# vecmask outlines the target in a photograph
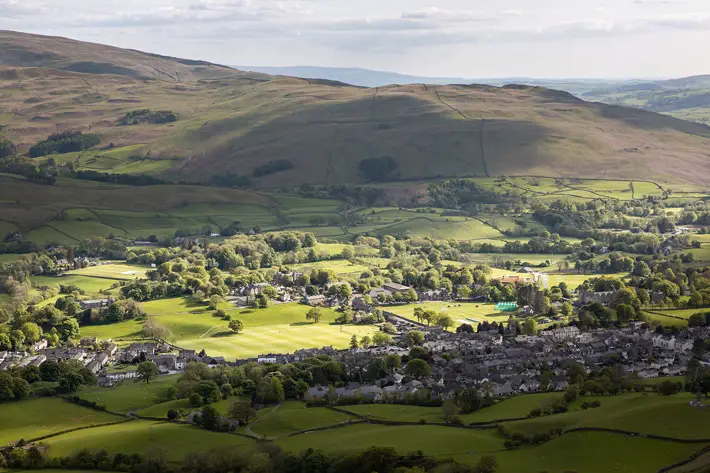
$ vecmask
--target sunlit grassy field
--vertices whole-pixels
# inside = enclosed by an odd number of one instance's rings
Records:
[[[12,441],[23,439],[27,440],[54,433],[74,428],[120,421],[121,417],[72,404],[57,398],[43,398],[14,402],[8,402],[0,404],[0,447]]]
[[[453,329],[460,324],[465,323],[476,326],[479,322],[487,321],[491,322],[507,322],[511,314],[493,310],[496,304],[484,303],[437,302],[424,302],[418,303],[387,307],[386,310],[409,319],[414,320],[414,311],[417,307],[436,311],[450,316],[455,322]]]
[[[287,353],[304,348],[319,348],[323,346],[333,346],[337,348],[344,348],[348,346],[352,335],[362,336],[371,335],[378,329],[374,326],[340,325],[332,324],[338,314],[330,309],[321,309],[323,317],[317,325],[306,320],[306,314],[310,307],[295,302],[284,304],[274,304],[266,309],[245,309],[233,308],[226,311],[232,318],[241,320],[244,325],[244,331],[238,334],[231,333],[227,326],[228,322],[214,316],[214,312],[206,310],[205,306],[193,306],[185,299],[177,299],[166,299],[144,303],[143,308],[148,314],[155,315],[157,321],[169,330],[171,342],[183,348],[200,350],[205,349],[207,353],[213,356],[224,356],[229,359],[251,357],[266,353]]]

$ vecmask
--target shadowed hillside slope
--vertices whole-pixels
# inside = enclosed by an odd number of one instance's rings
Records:
[[[671,182],[710,183],[710,127],[639,110],[585,102],[567,93],[527,86],[391,86],[369,89],[331,82],[246,73],[226,69],[224,77],[182,81],[152,80],[125,75],[79,73],[55,69],[63,64],[37,58],[40,68],[0,67],[0,111],[0,124],[22,152],[53,132],[71,130],[99,133],[102,147],[111,143],[116,147],[133,146],[110,153],[95,152],[86,168],[110,172],[145,173],[176,181],[205,182],[227,174],[251,177],[256,186],[271,187],[309,183],[363,183],[371,177],[360,173],[360,162],[373,158],[390,158],[394,165],[385,179],[416,179],[454,176],[539,175],[575,177],[645,178]],[[128,112],[145,109],[175,112],[179,120],[163,124],[139,123],[127,126],[123,120]],[[140,71],[153,55],[111,48],[117,52],[103,56],[116,66]],[[82,47],[72,48],[72,61],[91,60],[81,55],[100,46],[76,42]],[[288,161],[288,165],[266,174],[259,171],[274,161]],[[27,39],[37,54],[42,54],[37,37]],[[7,33],[20,45],[26,35]],[[178,59],[154,59],[181,65]],[[78,159],[59,155],[56,160]],[[209,71],[220,70],[219,66],[208,66]]]
[[[0,30],[0,65],[5,66],[34,67],[49,67],[69,71],[93,74],[114,74],[179,82],[207,77],[218,77],[242,73],[231,68],[206,62],[167,57],[92,43],[78,41],[60,37],[51,37],[4,30]]]

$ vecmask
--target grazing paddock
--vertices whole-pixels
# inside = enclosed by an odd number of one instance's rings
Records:
[[[133,265],[118,263],[113,263],[111,264],[105,264],[97,266],[92,266],[77,270],[69,271],[68,274],[73,275],[120,280],[128,280],[146,277],[145,276],[147,268],[143,266]]]
[[[501,451],[503,440],[493,431],[468,430],[436,426],[395,426],[373,425],[354,425],[336,429],[316,432],[279,439],[275,442],[287,452],[299,452],[309,448],[335,453],[355,453],[372,446],[391,447],[403,454],[420,450],[427,454],[439,457],[453,457],[461,462],[476,463],[481,455]]]
[[[236,447],[253,448],[255,442],[244,437],[222,433],[212,432],[188,425],[137,420],[113,426],[95,428],[68,433],[46,440],[53,456],[63,456],[71,454],[81,448],[96,450],[105,449],[110,453],[120,453],[129,454],[136,453],[145,454],[154,449],[164,450],[168,461],[179,462],[189,453],[202,453],[218,447]]]
[[[539,472],[545,471],[556,472],[600,473],[604,472],[645,473],[654,472],[663,467],[682,460],[699,451],[702,446],[661,441],[600,432],[571,433],[534,447],[524,447],[517,450],[497,452],[495,456],[498,464],[497,473]]]
[[[418,307],[424,309],[433,310],[449,316],[454,320],[454,326],[450,329],[454,330],[459,325],[464,323],[476,326],[481,322],[486,321],[491,322],[507,322],[510,316],[509,313],[498,312],[494,310],[494,304],[488,303],[435,302],[424,302],[422,303],[410,304],[387,307],[385,310],[406,318],[416,321],[414,317],[414,309]]]
[[[133,379],[128,379],[113,388],[91,387],[83,387],[78,394],[81,398],[106,406],[108,410],[124,414],[133,411],[138,410],[164,402],[167,387],[175,384],[181,375],[172,375],[158,376],[147,383]]]
[[[22,439],[27,440],[79,427],[110,423],[123,419],[114,415],[79,406],[62,400],[58,398],[41,398],[15,402],[8,402],[0,404],[0,446],[6,445],[10,442]]]
[[[232,308],[225,311],[234,319],[240,319],[244,325],[244,331],[236,335],[227,328],[228,322],[216,316],[203,305],[193,305],[184,298],[173,298],[147,302],[143,304],[143,308],[148,314],[156,316],[156,320],[170,331],[169,341],[183,348],[200,350],[205,349],[207,353],[213,356],[223,356],[229,359],[253,357],[263,353],[291,353],[299,349],[332,346],[336,348],[347,348],[353,334],[360,338],[365,335],[372,335],[379,328],[371,325],[337,325],[333,323],[338,315],[334,310],[322,308],[323,317],[317,325],[306,320],[306,314],[311,307],[297,303],[275,304],[266,309],[254,309]],[[119,329],[124,333],[129,330]]]
[[[296,401],[289,401],[284,403],[269,413],[262,416],[250,429],[254,432],[269,437],[281,437],[285,435],[299,431],[320,427],[328,426],[358,419],[355,417],[343,414],[327,408],[306,408],[304,403]]]

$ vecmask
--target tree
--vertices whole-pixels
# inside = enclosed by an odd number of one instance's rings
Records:
[[[61,336],[62,340],[67,341],[67,340],[79,338],[80,333],[79,324],[75,318],[68,317],[64,319],[59,327],[59,332]]]
[[[25,337],[23,332],[19,330],[12,330],[9,335],[9,337],[12,342],[13,347],[15,350],[19,350],[19,349],[25,342]]]
[[[466,388],[457,392],[455,398],[456,404],[463,414],[465,414],[479,410],[484,406],[483,398],[477,390],[473,388]]]
[[[200,418],[202,427],[209,430],[217,430],[219,426],[221,418],[219,413],[212,405],[207,405],[202,408]]]
[[[231,320],[228,325],[229,329],[233,332],[237,334],[241,332],[243,329],[243,324],[240,320],[234,319],[236,320]]]
[[[391,373],[395,371],[401,367],[401,358],[399,355],[395,354],[389,354],[385,359],[386,365],[388,369]]]
[[[372,343],[376,346],[383,346],[390,345],[392,342],[392,337],[389,335],[383,332],[377,332],[373,335],[372,339]]]
[[[363,348],[365,348],[369,347],[371,343],[371,338],[368,336],[366,335],[362,337],[360,344]]]
[[[70,371],[62,374],[59,378],[59,391],[66,393],[72,393],[77,391],[80,386],[84,383],[84,378],[77,372]]]
[[[146,361],[139,364],[137,368],[137,372],[139,379],[142,379],[147,383],[151,382],[149,381],[158,374],[158,368],[156,364],[150,361]]]
[[[446,330],[447,330],[454,325],[454,321],[453,320],[450,316],[446,315],[442,315],[436,320],[437,325],[438,325]]]
[[[39,367],[42,380],[50,382],[58,381],[59,377],[61,373],[59,365],[56,361],[52,360],[48,360],[43,363]]]
[[[190,405],[194,407],[198,407],[202,405],[203,404],[203,400],[199,393],[192,393],[189,397],[189,401]]]
[[[143,329],[143,333],[144,337],[157,340],[164,340],[169,334],[168,330],[164,327],[158,323],[151,316],[145,323]]]
[[[248,424],[249,420],[256,415],[256,412],[248,401],[238,400],[233,402],[230,409],[230,417],[240,422],[240,424]]]
[[[223,302],[223,298],[220,296],[215,294],[210,297],[209,302],[209,309],[214,310],[218,308],[219,304]]]
[[[356,335],[352,335],[350,342],[350,348],[353,349],[357,349],[359,346],[358,340]]]
[[[431,372],[431,369],[429,365],[426,361],[419,359],[412,359],[406,364],[405,369],[405,373],[409,376],[417,379],[429,376]]]
[[[659,395],[668,396],[673,395],[679,393],[682,389],[682,385],[683,384],[667,380],[660,383],[657,387],[657,391]]]
[[[306,316],[306,320],[313,321],[313,323],[317,324],[322,317],[322,310],[316,307],[312,307],[307,313]]]
[[[537,333],[537,327],[535,319],[531,317],[526,319],[523,325],[523,333],[526,335],[536,335]]]
[[[561,307],[561,312],[565,317],[569,317],[572,313],[573,309],[572,305],[568,302],[564,302]]]
[[[32,344],[37,343],[40,339],[42,335],[42,329],[35,323],[29,322],[25,322],[20,328],[21,332],[24,334],[25,340],[27,344]]]
[[[497,462],[495,456],[483,456],[478,463],[474,468],[474,473],[494,473],[497,468]]]
[[[446,424],[450,424],[458,412],[458,410],[455,404],[452,400],[448,399],[442,403],[442,416]]]
[[[410,347],[423,345],[425,338],[424,333],[420,331],[413,330],[408,332],[407,333],[406,338],[408,346]]]

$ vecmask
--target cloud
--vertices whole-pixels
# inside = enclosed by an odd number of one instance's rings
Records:
[[[34,3],[24,0],[0,0],[0,18],[13,18],[25,16],[40,14],[44,5],[40,3]]]
[[[635,5],[647,6],[666,5],[676,5],[686,3],[686,0],[633,0],[631,3]]]

